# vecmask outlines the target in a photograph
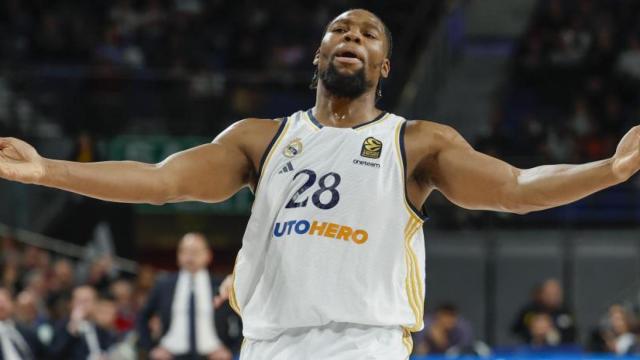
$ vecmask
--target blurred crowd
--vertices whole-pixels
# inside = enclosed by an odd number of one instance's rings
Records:
[[[582,162],[602,159],[612,155],[619,140],[629,128],[638,123],[640,111],[640,93],[637,86],[640,81],[640,28],[636,20],[640,14],[640,3],[633,0],[540,0],[533,14],[527,29],[520,38],[512,57],[510,79],[503,94],[496,99],[491,116],[489,134],[478,142],[479,149],[510,159],[524,166],[550,162]],[[527,155],[535,155],[533,159],[523,160]]]
[[[47,131],[51,133],[56,125],[65,127],[59,133],[89,130],[109,136],[125,131],[182,134],[215,134],[230,122],[249,116],[282,116],[312,103],[314,93],[308,89],[313,71],[312,60],[326,26],[331,19],[349,8],[365,7],[380,15],[396,36],[401,34],[418,8],[413,0],[399,0],[392,3],[366,0],[335,0],[304,2],[284,1],[127,0],[79,2],[68,0],[10,0],[0,2],[0,132],[5,122],[13,134],[28,133],[44,136],[44,130],[33,129],[39,117],[51,118]],[[402,69],[398,69],[388,84],[393,84]],[[406,39],[403,48],[410,49],[411,39]],[[396,94],[390,91],[385,99]]]
[[[86,335],[86,323],[94,326],[98,346],[106,359],[132,359],[141,358],[168,359],[172,344],[181,343],[175,334],[186,333],[186,327],[182,331],[172,330],[172,324],[180,324],[178,310],[170,304],[181,303],[185,273],[207,278],[201,285],[211,282],[211,286],[195,297],[205,297],[210,305],[192,311],[206,311],[207,316],[197,314],[198,318],[214,317],[212,328],[200,336],[214,336],[208,343],[219,344],[216,348],[202,351],[220,351],[206,359],[230,359],[233,353],[238,353],[241,345],[241,320],[231,309],[228,303],[221,303],[217,296],[221,279],[208,274],[213,257],[203,236],[199,234],[186,234],[179,244],[177,255],[179,272],[161,274],[151,266],[141,266],[135,275],[120,272],[108,256],[100,256],[80,261],[59,257],[36,247],[19,244],[10,237],[2,238],[0,264],[0,334],[8,325],[18,329],[35,359],[41,358],[62,359],[83,359],[90,350],[88,346],[75,344]],[[625,303],[612,304],[589,334],[578,334],[575,316],[566,302],[562,284],[551,277],[532,289],[530,301],[513,314],[511,332],[515,345],[507,347],[502,344],[492,348],[474,335],[474,326],[454,303],[429,304],[422,331],[414,333],[414,354],[489,355],[493,352],[530,353],[569,352],[573,353],[590,352],[620,354],[640,354],[640,323],[637,309]],[[185,313],[181,327],[186,326],[188,317]]]
[[[424,331],[414,334],[415,354],[477,355],[484,356],[491,354],[493,350],[506,353],[529,354],[579,354],[584,352],[603,353],[622,355],[640,355],[640,322],[637,317],[638,309],[625,303],[612,304],[595,327],[581,338],[588,339],[582,343],[578,335],[575,316],[565,302],[563,288],[557,279],[549,278],[538,285],[532,290],[530,302],[526,304],[515,314],[510,331],[513,339],[519,344],[514,346],[498,346],[494,350],[474,337],[471,323],[467,321],[454,304],[446,303],[438,305],[432,313],[426,316]]]
[[[11,344],[0,343],[0,359],[88,359],[115,359],[128,360],[140,358],[165,359],[180,359],[180,356],[165,356],[168,351],[182,342],[175,334],[188,333],[187,329],[174,329],[172,336],[167,335],[179,322],[175,311],[174,289],[179,287],[178,274],[196,274],[207,279],[213,256],[204,237],[198,234],[187,234],[180,244],[177,256],[180,272],[162,274],[150,266],[140,266],[135,275],[120,271],[109,256],[103,255],[77,261],[62,257],[54,257],[52,253],[33,246],[23,245],[8,237],[0,238],[0,341],[10,340]],[[201,342],[219,346],[204,351],[213,355],[198,357],[213,360],[230,360],[233,352],[239,352],[241,337],[241,321],[230,308],[228,303],[214,302],[221,280],[211,275],[211,288],[205,290],[209,300],[198,304],[195,314],[201,319],[207,317],[200,314],[203,308],[212,319],[213,329],[204,334],[212,338]],[[12,351],[16,352],[17,358],[5,357]]]
[[[0,297],[0,322],[12,318],[18,326],[28,329],[36,335],[43,349],[33,348],[35,358],[45,358],[42,351],[47,351],[51,357],[56,357],[54,346],[57,342],[56,335],[61,333],[61,328],[72,316],[76,318],[92,317],[110,338],[109,342],[124,341],[135,327],[135,315],[144,303],[148,292],[153,287],[156,271],[150,267],[141,267],[136,277],[118,273],[110,256],[102,256],[84,261],[74,261],[70,259],[53,257],[51,253],[33,246],[23,246],[17,243],[10,237],[3,237],[0,260],[1,278],[0,287],[3,291]]]
[[[289,68],[299,66],[304,59],[311,60],[313,45],[307,40],[312,33],[318,35],[332,14],[328,12],[342,1],[327,2],[321,5],[289,3],[285,8],[276,3],[261,3],[248,1],[146,0],[94,1],[87,3],[65,0],[46,1],[34,0],[8,0],[0,8],[2,31],[2,61],[9,63],[81,65],[108,64],[133,68],[163,68],[178,72],[201,68],[226,69],[266,69],[270,67],[285,66]]]

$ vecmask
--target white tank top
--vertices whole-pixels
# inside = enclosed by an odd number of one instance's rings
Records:
[[[422,227],[424,217],[406,201],[403,131],[406,119],[386,112],[371,121],[353,128],[323,127],[310,112],[299,111],[283,120],[276,135],[263,156],[254,204],[234,269],[234,285],[230,295],[231,305],[243,318],[243,335],[248,338],[265,340],[273,338],[290,328],[321,326],[333,322],[386,326],[397,325],[411,331],[422,330],[425,289],[425,248]]]

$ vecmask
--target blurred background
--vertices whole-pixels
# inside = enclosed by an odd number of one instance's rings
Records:
[[[155,163],[180,150],[211,141],[223,128],[244,117],[274,118],[312,107],[315,94],[309,87],[313,71],[312,58],[328,22],[344,10],[361,6],[378,14],[394,33],[391,79],[384,83],[380,107],[411,119],[426,119],[452,125],[478,149],[523,168],[550,163],[581,163],[611,156],[619,139],[640,117],[640,2],[633,0],[402,0],[388,1],[326,0],[322,2],[189,0],[5,0],[0,3],[0,136],[15,136],[30,142],[46,157],[78,161],[133,160]],[[522,216],[461,210],[436,193],[426,203],[427,290],[425,330],[414,335],[416,357],[461,354],[580,357],[593,353],[640,354],[640,227],[640,181],[636,178],[566,207]],[[209,270],[220,281],[231,272],[251,207],[252,195],[247,189],[223,204],[182,203],[162,206],[110,204],[59,191],[0,181],[0,287],[10,290],[14,320],[34,330],[45,347],[52,342],[57,324],[69,316],[73,289],[83,284],[94,288],[113,315],[100,323],[131,351],[110,358],[137,358],[135,320],[158,276],[176,269],[176,245],[183,234],[197,230],[206,236],[215,255]],[[239,343],[228,347],[237,354]]]

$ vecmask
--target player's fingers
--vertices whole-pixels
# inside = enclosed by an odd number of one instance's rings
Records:
[[[213,300],[214,308],[217,309],[223,304],[225,300],[220,296],[215,296]]]
[[[21,155],[15,147],[8,144],[7,145],[3,147],[0,144],[0,156],[5,159],[16,160],[20,159],[23,157]]]
[[[0,137],[0,146],[7,146],[13,144],[17,142],[17,139],[12,137]]]

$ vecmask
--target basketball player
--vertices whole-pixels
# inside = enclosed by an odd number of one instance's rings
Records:
[[[629,179],[640,168],[640,127],[633,128],[621,141],[612,158],[580,165],[554,165],[522,170],[476,151],[453,128],[428,121],[411,121],[376,108],[378,83],[390,74],[391,36],[384,23],[369,11],[358,9],[342,13],[329,24],[313,61],[316,68],[316,106],[276,120],[249,118],[233,124],[210,143],[178,153],[155,165],[128,161],[117,162],[77,163],[42,158],[30,145],[12,138],[0,139],[0,176],[10,180],[53,187],[108,201],[160,204],[192,200],[207,202],[222,202],[247,185],[256,195],[241,249],[236,260],[229,300],[243,318],[245,342],[240,359],[407,359],[412,347],[410,332],[422,329],[425,268],[422,203],[436,189],[460,207],[523,214],[566,204]]]

